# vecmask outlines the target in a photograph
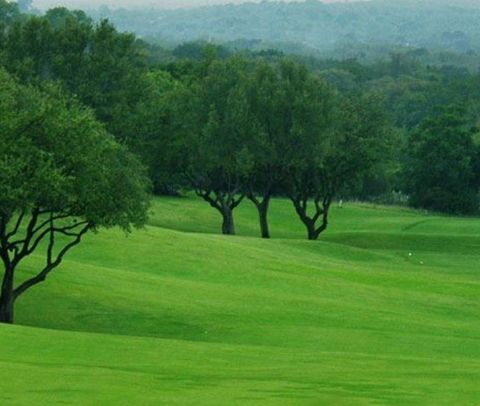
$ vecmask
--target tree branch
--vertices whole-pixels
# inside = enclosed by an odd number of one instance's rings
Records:
[[[23,210],[21,211],[14,227],[12,231],[6,234],[6,236],[5,236],[7,240],[16,235],[24,219],[26,210],[25,209],[21,209]]]
[[[242,202],[245,197],[245,194],[242,194],[236,201],[234,196],[232,199],[232,203],[231,201],[230,208],[232,209],[236,208]]]
[[[45,214],[49,212],[50,216],[48,220],[46,220],[35,228],[32,233],[35,234],[41,230],[47,225],[50,224],[52,220],[54,221],[68,218],[73,216],[73,213],[63,212],[65,213],[58,214],[54,216],[52,212],[46,211],[42,211],[41,214]]]
[[[214,208],[220,211],[221,213],[221,206],[219,203],[219,199],[218,194],[215,199],[211,197],[211,195],[212,191],[210,190],[204,192],[200,189],[196,187],[195,192],[195,193],[206,201]]]
[[[54,249],[55,242],[54,227],[53,216],[51,216],[50,219],[50,235],[49,242],[47,250],[47,266],[52,263],[53,247]]]
[[[77,234],[75,239],[69,243],[58,253],[57,257],[53,261],[53,257],[51,254],[47,255],[47,264],[43,270],[39,274],[32,278],[24,282],[14,290],[13,295],[15,300],[26,291],[30,288],[46,280],[47,277],[51,271],[60,265],[66,253],[72,248],[80,243],[83,236],[91,229],[92,225],[89,223]],[[53,245],[52,240],[49,245],[49,249],[53,250]]]
[[[314,200],[316,211],[316,212],[312,219],[313,223],[316,223],[322,214],[324,214],[324,210],[321,206],[320,208],[320,203],[319,198],[317,198]]]
[[[36,226],[39,217],[40,209],[34,207],[31,212],[31,217],[27,227],[24,240],[14,242],[9,244],[7,248],[15,250],[15,256],[13,261],[14,263],[14,267],[26,256],[30,253],[28,247],[34,235],[33,232]],[[23,244],[21,251],[17,246]]]

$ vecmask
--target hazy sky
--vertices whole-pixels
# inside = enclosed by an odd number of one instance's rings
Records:
[[[241,3],[248,2],[245,0],[34,0],[33,3],[35,7],[43,9],[55,6],[62,5],[71,8],[95,8],[103,4],[113,7],[137,7],[154,6],[160,8],[171,8],[192,7],[206,5],[233,3]],[[323,0],[324,3],[328,2],[351,1],[353,0]],[[249,0],[252,1],[258,2],[262,0]],[[284,0],[287,1],[294,1],[292,0]]]

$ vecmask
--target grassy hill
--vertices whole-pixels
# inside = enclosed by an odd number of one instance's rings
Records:
[[[47,282],[21,298],[17,308],[17,326],[0,326],[0,404],[111,404],[300,405],[441,404],[472,405],[480,403],[480,270],[480,219],[446,217],[400,209],[348,204],[333,210],[330,230],[317,242],[309,242],[288,201],[278,199],[272,204],[271,225],[274,239],[267,241],[256,238],[258,231],[255,209],[245,202],[236,213],[238,237],[224,237],[216,234],[221,224],[216,212],[203,202],[192,197],[181,199],[159,199],[154,202],[152,217],[146,229],[127,236],[118,231],[103,231],[88,238]],[[35,256],[22,270],[25,278],[43,259]]]

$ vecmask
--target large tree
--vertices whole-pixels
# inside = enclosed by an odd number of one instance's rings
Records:
[[[285,192],[292,202],[299,217],[306,227],[309,240],[317,239],[320,233],[326,228],[331,196],[325,177],[324,165],[327,152],[331,145],[335,117],[334,113],[336,94],[325,82],[314,76],[303,66],[291,63],[282,67],[282,75],[284,82],[285,90],[290,106],[288,113],[290,124],[283,141],[282,170],[282,186]],[[313,215],[309,215],[308,206],[310,200],[313,200],[315,208]],[[317,226],[317,221],[321,219],[321,225]]]
[[[209,62],[204,75],[190,84],[190,91],[182,95],[184,102],[178,110],[179,122],[178,126],[181,140],[180,146],[185,160],[182,171],[194,191],[222,215],[222,232],[228,235],[235,234],[233,211],[244,198],[244,180],[250,165],[250,161],[247,146],[247,141],[255,131],[255,126],[247,96],[246,61],[235,58],[225,62],[217,60]]]
[[[292,107],[286,87],[287,81],[282,75],[286,70],[276,65],[261,62],[256,65],[253,73],[250,77],[249,102],[254,116],[256,132],[249,140],[248,145],[252,163],[249,173],[245,180],[245,192],[248,199],[255,205],[259,216],[260,230],[262,238],[270,238],[270,232],[268,220],[268,211],[274,192],[278,190],[284,155],[284,141],[292,126]]]
[[[134,157],[114,140],[94,118],[91,111],[83,107],[75,100],[64,97],[57,88],[50,87],[40,90],[20,85],[4,71],[0,70],[0,175],[0,260],[3,267],[3,273],[0,297],[0,322],[12,323],[14,319],[14,305],[16,300],[32,287],[45,280],[52,271],[59,266],[70,249],[80,243],[85,234],[103,227],[119,226],[128,231],[131,226],[140,226],[145,222],[148,203],[147,183],[142,167]],[[44,262],[33,276],[18,275],[20,265],[30,254],[44,252]]]
[[[295,99],[294,129],[290,135],[290,156],[287,161],[284,179],[284,185],[299,217],[306,227],[308,239],[315,240],[327,229],[331,204],[336,195],[342,191],[355,186],[368,173],[375,168],[375,164],[382,159],[388,140],[388,123],[377,101],[371,97],[356,96],[351,98],[344,98],[334,93],[317,79],[313,79],[306,89],[316,89],[302,92]]]

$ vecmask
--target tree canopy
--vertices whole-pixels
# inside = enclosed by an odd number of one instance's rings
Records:
[[[406,186],[411,198],[412,206],[454,214],[471,214],[478,211],[479,201],[479,156],[480,147],[474,142],[474,136],[476,129],[470,127],[465,117],[465,110],[454,106],[440,110],[437,116],[426,119],[410,137],[408,163],[405,167]]]

